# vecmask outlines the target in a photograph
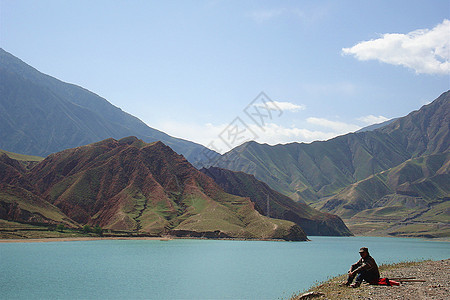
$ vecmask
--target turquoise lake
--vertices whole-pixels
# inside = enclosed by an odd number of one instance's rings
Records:
[[[160,241],[136,240],[117,240],[0,244],[0,299],[33,299],[285,299],[317,282],[345,272],[359,258],[358,249],[365,245],[379,264],[412,260],[432,259],[436,260],[450,258],[450,243],[410,239],[363,237],[310,237],[310,242],[225,241],[215,240],[182,240]]]

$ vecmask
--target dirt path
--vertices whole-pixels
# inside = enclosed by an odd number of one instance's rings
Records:
[[[300,298],[300,295],[291,299],[378,299],[382,300],[403,299],[450,299],[450,259],[438,261],[428,261],[417,263],[402,263],[393,265],[389,265],[380,267],[382,277],[394,278],[395,277],[413,277],[426,282],[413,282],[403,283],[399,286],[375,286],[363,284],[360,288],[355,289],[346,287],[340,287],[339,284],[346,275],[334,278],[316,287],[311,288],[308,292],[316,292],[325,294],[320,296],[307,298]]]

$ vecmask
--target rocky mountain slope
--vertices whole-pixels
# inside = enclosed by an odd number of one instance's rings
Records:
[[[108,139],[92,144],[62,151],[51,155],[28,171],[16,161],[3,154],[0,166],[0,179],[2,190],[8,193],[7,197],[0,196],[0,207],[7,207],[8,211],[2,213],[1,218],[14,221],[41,223],[61,223],[64,219],[67,226],[98,225],[105,229],[144,233],[158,236],[168,234],[181,236],[230,237],[238,238],[261,239],[305,240],[306,236],[302,229],[293,222],[268,218],[257,212],[249,198],[227,194],[209,177],[197,170],[183,157],[161,142],[148,144],[134,137],[118,140]],[[12,209],[13,206],[33,218],[23,218]],[[38,215],[46,218],[36,219]],[[36,207],[30,205],[32,201]]]
[[[296,223],[309,235],[347,236],[352,234],[351,233],[340,218],[335,215],[321,212],[304,203],[294,201],[288,197],[272,189],[266,184],[256,179],[253,175],[249,175],[242,172],[234,172],[229,170],[213,167],[200,169],[200,171],[214,179],[227,193],[244,197],[249,197],[252,202],[255,203],[255,207],[261,214],[275,218],[288,220]]]
[[[128,136],[136,136],[147,142],[161,141],[174,149],[177,153],[182,154],[191,162],[196,164],[206,157],[212,157],[218,154],[201,145],[188,141],[172,137],[160,131],[149,127],[139,119],[114,106],[105,99],[81,87],[63,82],[42,73],[0,48],[0,148],[8,151],[31,155],[45,156],[66,149],[88,144],[112,137],[118,139]]]

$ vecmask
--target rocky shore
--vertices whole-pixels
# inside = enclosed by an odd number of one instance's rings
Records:
[[[450,299],[450,259],[438,261],[411,262],[380,266],[381,277],[396,278],[414,277],[417,282],[403,282],[398,286],[377,286],[364,284],[359,288],[352,288],[339,286],[339,283],[346,279],[346,275],[339,276],[313,287],[304,293],[293,296],[290,300],[317,299],[379,299],[383,300],[402,299]]]

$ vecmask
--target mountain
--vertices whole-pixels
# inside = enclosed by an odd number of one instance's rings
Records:
[[[4,153],[0,153],[0,219],[7,220],[19,220],[26,223],[35,224],[62,224],[69,228],[78,227],[77,223],[67,217],[60,209],[44,200],[26,189],[31,187],[29,183],[22,177],[22,173],[26,172],[26,169],[21,162],[11,158]]]
[[[399,204],[396,200],[400,198],[403,200],[407,199],[417,201],[424,203],[436,200],[446,201],[450,199],[448,194],[450,190],[450,151],[442,154],[429,155],[409,160],[395,167],[368,177],[347,187],[337,194],[323,201],[321,209],[335,213],[339,210],[339,215],[346,217],[351,217],[364,210],[376,207],[380,207],[384,208]],[[409,209],[414,207],[408,205],[397,207],[400,209]]]
[[[347,134],[325,141],[314,142],[309,144],[301,143],[295,143],[271,146],[254,142],[248,142],[224,154],[217,162],[215,166],[236,171],[240,171],[254,175],[258,179],[266,183],[272,188],[298,201],[315,202],[322,198],[334,195],[349,185],[375,174],[394,167],[412,158],[432,154],[442,153],[450,149],[449,125],[450,111],[450,92],[448,91],[431,103],[377,130]]]
[[[386,135],[392,138],[413,158],[428,154],[443,153],[449,150],[450,146],[449,130],[450,118],[450,90],[441,95],[431,103],[422,107],[420,110],[412,112],[406,116],[397,120],[386,126],[378,130],[378,133]]]
[[[203,167],[200,171],[214,179],[227,193],[244,197],[249,197],[252,202],[255,203],[255,208],[260,213],[264,215],[279,219],[289,220],[297,224],[309,235],[346,236],[352,235],[341,219],[335,215],[321,212],[304,203],[296,202],[284,195],[271,189],[268,185],[258,180],[252,175],[246,174],[242,172],[234,172],[229,170],[211,167],[207,169]]]
[[[437,237],[450,236],[450,152],[439,154],[427,155],[408,160],[398,166],[376,174],[350,185],[339,193],[314,205],[323,211],[339,214],[357,231],[364,231],[364,227],[376,228],[383,224],[383,230],[392,235],[411,235],[414,231],[416,236]]]
[[[116,107],[103,98],[81,87],[60,81],[50,76],[41,73],[4,50],[0,48],[0,148],[9,151],[31,155],[44,156],[66,149],[88,144],[108,138],[119,139],[128,136],[136,136],[147,142],[161,141],[172,148],[178,153],[183,155],[194,164],[198,164],[207,157],[216,157],[217,153],[201,145],[188,141],[172,137],[160,131],[149,127],[140,120]]]
[[[257,212],[249,198],[241,197],[226,193],[209,177],[197,170],[181,155],[176,154],[172,149],[161,142],[146,143],[132,136],[118,140],[110,138],[93,144],[65,150],[50,155],[28,171],[16,161],[3,154],[4,163],[0,165],[0,181],[12,194],[6,202],[32,214],[39,214],[28,205],[30,201],[39,202],[39,206],[45,205],[60,212],[69,223],[76,224],[100,225],[104,229],[134,233],[142,233],[158,236],[168,234],[180,236],[213,237],[223,237],[264,239],[306,240],[306,235],[297,224],[287,221],[268,218]],[[1,217],[11,221],[29,222],[16,215],[3,213]],[[39,220],[43,223],[60,222],[59,215],[49,221]],[[0,204],[4,205],[5,200],[0,196]],[[55,213],[49,209],[45,214]]]

